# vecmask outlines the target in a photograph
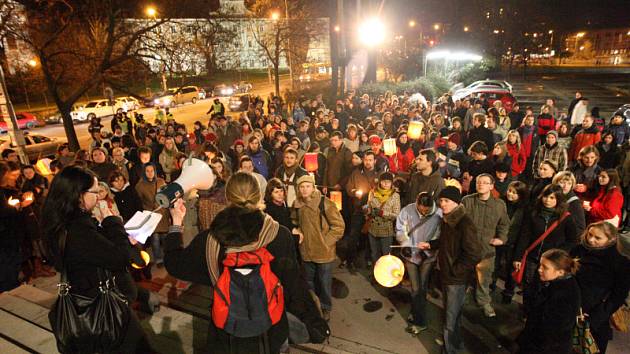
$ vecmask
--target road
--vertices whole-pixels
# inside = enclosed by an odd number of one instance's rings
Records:
[[[175,119],[178,123],[185,124],[190,131],[194,122],[199,120],[206,125],[210,116],[205,114],[210,108],[214,97],[199,101],[195,104],[187,103],[171,109]],[[62,125],[60,124],[52,124],[39,128],[33,129],[34,132],[47,136],[61,138],[65,139],[66,135]],[[87,128],[89,123],[76,123],[75,128],[80,145],[84,148],[88,146],[90,142],[90,137]],[[259,95],[266,99],[270,92],[273,92],[273,84],[264,83],[266,84],[258,84],[250,91],[254,95]],[[142,108],[137,111],[144,115],[147,121],[152,122],[155,114],[155,108]],[[290,83],[287,75],[283,75],[280,81],[281,90],[285,89]],[[110,125],[111,117],[103,118],[101,122],[104,126],[103,130],[111,130]],[[219,97],[221,101],[227,109],[229,97]],[[239,112],[227,112],[236,116]]]

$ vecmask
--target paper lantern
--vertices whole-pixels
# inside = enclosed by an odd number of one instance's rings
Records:
[[[338,210],[341,210],[342,208],[342,193],[339,191],[331,191],[330,194],[330,198],[335,204]]]
[[[409,124],[407,135],[408,135],[408,138],[416,140],[420,138],[422,134],[422,130],[424,129],[424,123],[420,121],[411,121]]]
[[[43,158],[43,159],[38,160],[35,166],[36,170],[42,175],[44,176],[48,176],[52,174],[52,172],[50,168],[50,165],[51,159],[47,158]]]
[[[132,263],[132,267],[136,269],[141,269],[147,266],[150,262],[150,257],[148,253],[143,250],[141,250],[140,253],[145,265],[138,265],[134,263]]]
[[[397,285],[402,281],[404,274],[404,265],[402,261],[398,258],[394,256],[390,255],[386,255],[379,258],[376,263],[374,267],[374,276],[377,282],[381,285],[385,287],[393,287]]]
[[[383,142],[385,155],[391,156],[395,154],[396,154],[397,149],[396,144],[396,139],[392,138],[388,138],[390,139],[385,139]]]
[[[318,153],[305,153],[304,157],[304,161],[305,169],[309,172],[314,172],[318,170]]]

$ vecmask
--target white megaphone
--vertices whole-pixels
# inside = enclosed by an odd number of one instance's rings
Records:
[[[185,162],[180,177],[176,180],[162,187],[156,195],[156,200],[161,208],[167,208],[179,198],[192,189],[198,189],[202,190],[209,189],[214,184],[215,178],[214,174],[208,164],[201,160],[190,157]]]

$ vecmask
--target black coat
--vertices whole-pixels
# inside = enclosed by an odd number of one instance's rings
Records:
[[[314,330],[319,331],[327,326],[321,317],[308,290],[308,286],[301,275],[296,256],[294,242],[290,232],[285,226],[280,226],[278,233],[274,240],[265,247],[274,257],[271,266],[272,271],[280,280],[283,286],[285,299],[285,310],[293,314],[306,324],[310,334]],[[187,248],[183,248],[181,233],[171,232],[166,236],[164,248],[165,256],[164,263],[169,274],[180,279],[206,285],[212,286],[206,255],[206,248],[209,231],[205,231],[197,235]],[[258,338],[230,338],[228,334],[222,330],[215,327],[214,323],[210,320],[207,342],[209,353],[259,353],[259,343]],[[228,225],[249,234],[253,232],[258,233],[263,224],[263,214],[257,212],[245,215],[240,218],[231,218],[228,222],[221,218],[229,218],[229,210],[226,209],[218,214],[213,222],[213,226],[219,224]],[[288,337],[288,323],[285,314],[281,320],[268,331],[269,346],[271,353],[277,353],[280,347]],[[225,249],[221,246],[219,260],[222,261],[225,256]],[[221,230],[226,234],[231,230]]]
[[[286,206],[279,206],[272,202],[266,202],[265,205],[266,205],[265,212],[271,216],[274,220],[280,223],[280,225],[284,226],[288,229],[291,230],[297,226],[293,224],[290,214],[290,209]]]
[[[122,191],[117,191],[112,188],[112,193],[114,194],[114,198],[119,211],[122,217],[125,222],[129,220],[138,211],[143,211],[142,202],[134,187],[130,185],[126,185]]]
[[[531,311],[528,312],[525,326],[518,339],[519,353],[556,354],[567,354],[572,353],[571,337],[580,305],[580,292],[577,282],[574,277],[570,276],[542,284],[539,290],[534,295]]]
[[[588,314],[592,329],[602,337],[612,339],[612,330],[609,324],[609,318],[624,302],[630,288],[630,278],[628,274],[630,267],[630,261],[618,253],[615,245],[602,249],[588,249],[581,244],[571,252],[573,257],[579,258],[580,266],[576,276],[581,291],[582,305],[584,312]]]
[[[576,227],[576,233],[581,236],[584,230],[585,230],[586,224],[585,214],[582,201],[577,197],[573,191],[571,191],[566,195],[568,204],[568,210],[571,214],[571,217]]]
[[[481,126],[479,127],[470,129],[468,132],[465,145],[467,150],[473,143],[477,141],[481,141],[485,143],[490,153],[494,147],[495,140],[493,132],[489,129],[485,127]]]
[[[137,293],[135,285],[131,280],[127,268],[131,262],[138,264],[144,264],[139,249],[132,246],[128,239],[127,234],[119,217],[112,216],[108,217],[98,226],[96,220],[92,219],[91,214],[81,212],[66,226],[67,232],[63,263],[67,273],[69,282],[72,287],[71,292],[92,297],[98,294],[99,277],[97,273],[97,268],[107,269],[118,280],[116,283],[123,294],[133,301]],[[131,309],[132,315],[129,326],[121,347],[117,351],[121,353],[132,353],[142,346],[146,346],[146,337],[137,319]],[[59,268],[59,252],[57,252],[56,268]]]
[[[527,258],[528,261],[538,264],[541,255],[546,251],[553,248],[559,248],[569,252],[578,244],[579,235],[577,234],[575,224],[569,215],[545,238],[545,240],[530,252]],[[547,220],[537,211],[527,213],[522,225],[522,229],[516,246],[515,255],[515,260],[520,260],[526,249],[532,244],[544,233],[547,228],[551,226],[558,217],[554,215],[551,219]]]

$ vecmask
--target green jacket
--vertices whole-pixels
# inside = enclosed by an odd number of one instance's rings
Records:
[[[482,259],[486,259],[495,255],[495,247],[490,244],[491,238],[499,238],[506,244],[510,225],[510,220],[507,213],[507,209],[503,200],[492,197],[485,201],[481,200],[478,193],[474,193],[466,196],[462,200],[462,204],[466,210],[466,214],[472,219],[476,227],[481,241]]]

